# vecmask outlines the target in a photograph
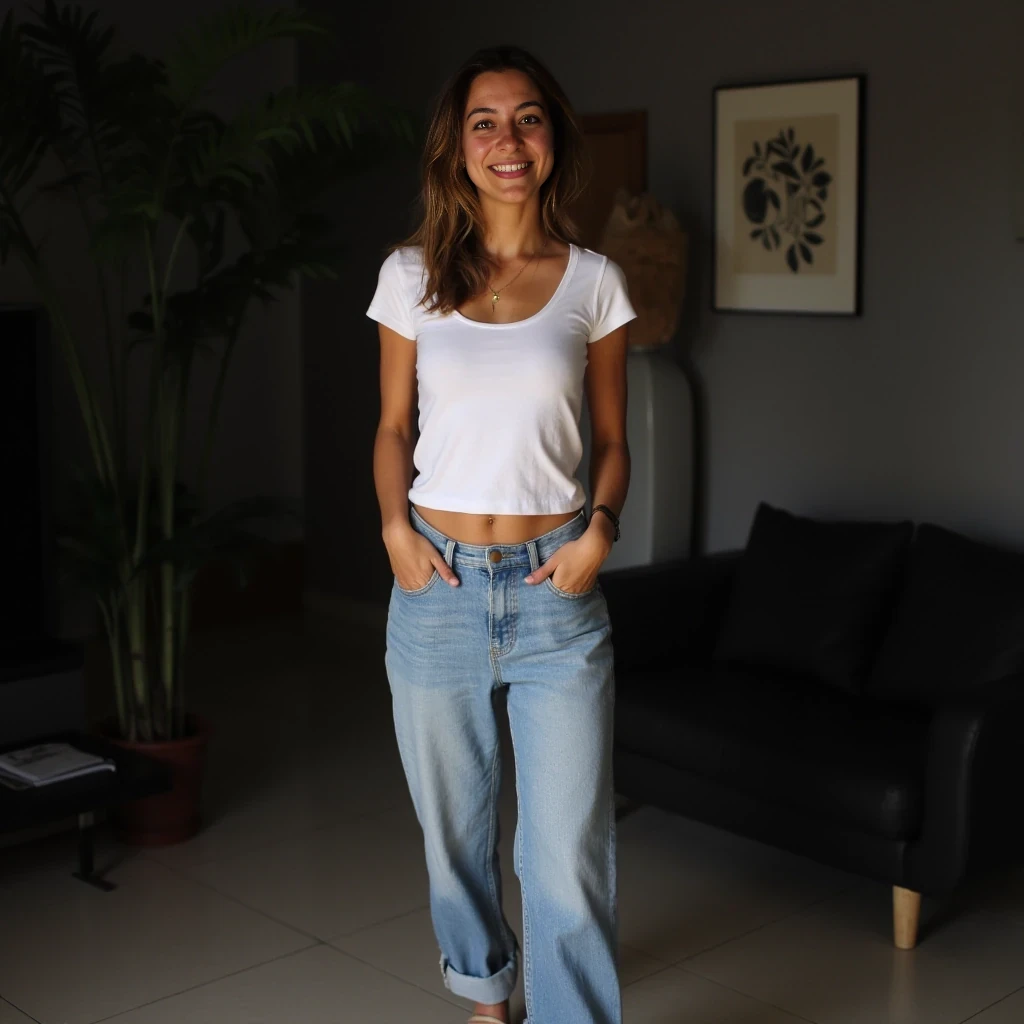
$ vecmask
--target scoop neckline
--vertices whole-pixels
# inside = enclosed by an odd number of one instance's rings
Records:
[[[578,248],[575,243],[569,242],[570,251],[567,266],[559,283],[552,295],[544,306],[529,317],[516,321],[497,323],[491,323],[474,320],[463,315],[457,310],[452,311],[453,316],[462,322],[475,327],[490,329],[509,328],[518,327],[532,322],[540,318],[552,308],[567,287],[578,261]]]

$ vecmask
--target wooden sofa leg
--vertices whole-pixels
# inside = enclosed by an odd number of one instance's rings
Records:
[[[921,893],[897,886],[893,886],[893,909],[894,943],[897,948],[907,950],[912,949],[916,946],[921,904]]]

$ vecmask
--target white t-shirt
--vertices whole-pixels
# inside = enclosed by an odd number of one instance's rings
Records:
[[[427,313],[420,303],[426,282],[420,247],[399,248],[385,259],[367,315],[417,344],[416,367],[419,397],[419,437],[412,455],[417,474],[408,493],[409,501],[428,508],[473,513],[516,514],[554,514],[578,510],[585,502],[585,490],[575,475],[583,451],[579,428],[588,346],[637,316],[629,300],[625,277],[617,263],[588,249],[572,245],[565,274],[547,305],[530,317],[514,323],[479,323],[459,314]]]

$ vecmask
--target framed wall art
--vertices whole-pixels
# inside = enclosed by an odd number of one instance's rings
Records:
[[[714,311],[856,316],[861,313],[861,261],[863,218],[864,75],[837,78],[720,87],[714,90],[713,305]]]

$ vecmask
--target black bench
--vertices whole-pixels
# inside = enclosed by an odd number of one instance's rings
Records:
[[[166,792],[172,787],[171,772],[167,765],[138,753],[127,750],[97,736],[72,731],[0,746],[1,753],[38,743],[67,742],[82,750],[112,759],[116,765],[116,771],[106,770],[38,787],[15,790],[0,784],[0,831],[10,832],[74,816],[78,818],[79,867],[73,876],[106,892],[117,887],[94,873],[94,827],[95,813],[126,801]]]

